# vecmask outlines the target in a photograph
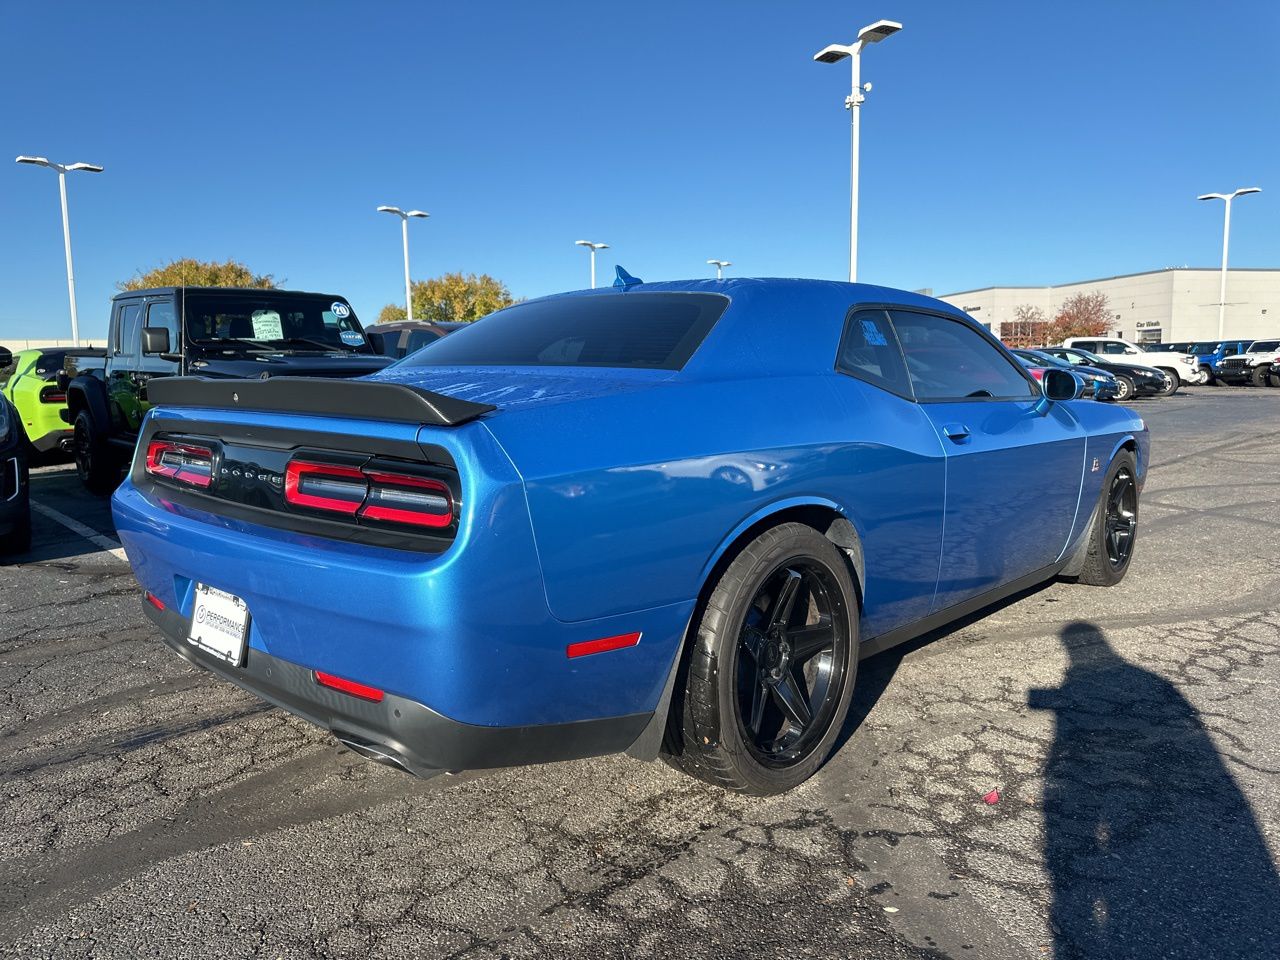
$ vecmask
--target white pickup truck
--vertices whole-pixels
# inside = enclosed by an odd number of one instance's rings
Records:
[[[1280,386],[1280,339],[1253,341],[1244,352],[1221,359],[1214,366],[1214,377],[1226,383],[1251,383],[1255,386]]]
[[[1110,337],[1074,337],[1065,339],[1062,345],[1088,351],[1106,358],[1114,356],[1126,356],[1130,361],[1159,369],[1170,377],[1171,384],[1161,395],[1166,396],[1172,395],[1183,383],[1197,385],[1208,381],[1208,373],[1202,369],[1196,357],[1190,354],[1144,350],[1138,345],[1122,338]]]

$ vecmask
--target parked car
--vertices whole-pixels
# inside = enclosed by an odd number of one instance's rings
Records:
[[[30,548],[31,534],[29,487],[28,443],[19,413],[7,396],[0,394],[0,555],[24,552]],[[0,368],[8,367],[14,358],[8,349],[0,348]]]
[[[1169,378],[1162,395],[1169,396],[1176,392],[1182,383],[1199,384],[1208,382],[1208,374],[1201,370],[1199,362],[1189,353],[1169,353],[1149,350],[1128,340],[1112,337],[1078,337],[1065,339],[1061,346],[1080,349],[1111,359],[1159,369]]]
[[[1078,348],[1054,347],[1040,347],[1036,352],[1079,366],[1097,369],[1109,374],[1115,378],[1117,386],[1116,400],[1125,401],[1138,397],[1159,395],[1166,396],[1171,393],[1169,377],[1163,370],[1102,357]]]
[[[72,430],[61,415],[66,409],[66,391],[57,382],[59,372],[63,366],[67,352],[65,349],[27,349],[12,355],[13,372],[0,390],[12,403],[17,410],[25,432],[34,451],[43,454],[58,449],[70,452]]]
[[[1216,363],[1213,369],[1213,377],[1226,383],[1250,383],[1255,386],[1280,385],[1280,340],[1257,340],[1249,344],[1246,350],[1237,355],[1226,357]]]
[[[156,383],[132,469],[112,500],[117,528],[162,638],[178,654],[326,728],[359,753],[422,774],[616,753],[668,760],[693,776],[746,794],[776,794],[810,777],[833,748],[847,714],[859,660],[1054,576],[1115,585],[1130,565],[1150,447],[1144,422],[1127,408],[1076,400],[1081,380],[1060,369],[1047,370],[1043,391],[1005,347],[958,309],[928,297],[877,287],[832,282],[742,279],[644,284],[619,272],[624,286],[545,297],[507,308],[362,381],[170,379]]]
[[[167,287],[121,293],[113,299],[107,350],[69,352],[66,368],[67,422],[73,425],[73,450],[80,479],[89,490],[104,495],[114,488],[133,450],[149,401],[150,386],[169,376],[188,374],[209,378],[268,378],[283,376],[338,378],[366,375],[386,367],[391,361],[375,354],[347,300],[334,295],[269,289]]]
[[[1244,353],[1252,342],[1251,340],[1229,340],[1216,342],[1212,341],[1194,343],[1189,348],[1189,352],[1196,357],[1201,369],[1206,374],[1206,383],[1213,385],[1218,383],[1214,370],[1217,364],[1228,357]]]
[[[1183,354],[1191,352],[1192,342],[1180,341],[1178,342],[1170,342],[1148,343],[1143,345],[1146,352],[1166,352]]]
[[[1115,377],[1103,370],[1085,365],[1075,365],[1064,359],[1050,355],[1038,350],[1014,349],[1013,353],[1029,365],[1029,369],[1042,371],[1037,379],[1043,380],[1043,370],[1053,367],[1059,367],[1070,370],[1083,380],[1085,389],[1082,395],[1103,401],[1109,401],[1117,398],[1120,391],[1119,385]]]
[[[366,336],[376,352],[381,355],[398,359],[467,325],[459,322],[396,321],[390,323],[378,324],[365,328]]]

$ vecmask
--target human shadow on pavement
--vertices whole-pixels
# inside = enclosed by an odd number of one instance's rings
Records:
[[[1280,877],[1249,804],[1193,706],[1172,683],[1119,657],[1097,625],[1077,621],[1064,628],[1060,637],[1070,659],[1063,684],[1055,689],[1030,691],[1029,706],[1056,714],[1055,738],[1046,765],[1044,800],[1045,861],[1052,878],[1055,958],[1114,960],[1121,958],[1272,958],[1280,956]]]

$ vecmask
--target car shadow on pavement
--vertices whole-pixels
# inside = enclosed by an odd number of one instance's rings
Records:
[[[1249,803],[1210,736],[1204,720],[1173,683],[1118,656],[1099,626],[1075,621],[1059,634],[1070,662],[1061,687],[1031,691],[1028,706],[1055,714],[1055,734],[1045,768],[1044,808],[1045,865],[1051,876],[1055,957],[1088,960],[1124,958],[1273,958],[1280,952],[1280,877]]]

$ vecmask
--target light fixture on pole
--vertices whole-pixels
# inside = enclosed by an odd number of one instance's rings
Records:
[[[609,249],[609,244],[595,242],[584,240],[577,240],[575,244],[589,249],[590,253],[590,285],[593,290],[596,286],[596,253],[598,250]]]
[[[411,289],[407,222],[409,218],[428,218],[429,214],[423,211],[417,210],[404,211],[397,207],[384,205],[376,208],[378,212],[385,212],[399,216],[402,221],[402,230],[406,303],[406,315],[408,320],[413,321],[412,296]]]
[[[24,156],[16,157],[16,162],[47,167],[54,170],[58,173],[69,299],[73,346],[79,347],[78,322],[74,278],[65,177],[68,171],[82,171],[94,173],[104,172],[102,166],[81,162],[66,165],[52,162],[45,157]]]
[[[850,237],[850,254],[849,281],[855,283],[857,274],[858,183],[859,174],[860,108],[866,93],[871,90],[871,84],[861,85],[860,76],[860,55],[864,45],[878,42],[902,29],[902,23],[886,20],[881,20],[860,29],[856,42],[849,45],[831,44],[815,54],[813,59],[818,62],[835,63],[849,57],[852,67],[852,87],[850,96],[845,99],[845,107],[851,111]]]
[[[715,259],[708,259],[707,264],[716,266],[716,279],[720,280],[724,278],[722,272],[724,268],[732,265],[731,261],[727,261]]]
[[[1198,200],[1220,199],[1224,201],[1225,212],[1224,219],[1221,270],[1220,275],[1220,287],[1218,337],[1220,341],[1224,338],[1229,237],[1231,208],[1232,200],[1238,196],[1261,192],[1260,188],[1255,187],[1237,189],[1230,194],[1211,193],[1199,196]]]

